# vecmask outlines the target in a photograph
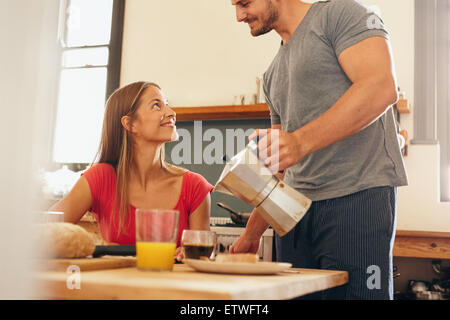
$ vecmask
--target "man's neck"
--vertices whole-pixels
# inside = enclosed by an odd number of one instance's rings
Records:
[[[282,4],[279,9],[279,18],[277,22],[274,27],[274,30],[279,34],[282,39],[283,46],[288,43],[300,24],[303,20],[311,6],[311,4],[296,0],[292,1],[287,1]]]

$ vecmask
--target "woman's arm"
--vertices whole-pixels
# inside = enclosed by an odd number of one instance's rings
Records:
[[[194,212],[191,213],[189,217],[189,229],[194,230],[210,230],[210,216],[211,200],[210,193],[208,193],[205,197],[204,199]]]
[[[194,230],[210,230],[210,210],[211,202],[210,193],[208,193],[200,204],[195,211],[190,214],[189,219],[189,229]],[[177,247],[175,254],[176,261],[183,261],[183,256],[182,252],[181,247]]]
[[[89,185],[85,177],[81,176],[81,177],[77,182],[69,193],[69,194],[52,206],[49,210],[53,211],[57,211],[64,212],[64,221],[66,222],[77,223],[86,212],[91,208],[92,202],[92,197]]]

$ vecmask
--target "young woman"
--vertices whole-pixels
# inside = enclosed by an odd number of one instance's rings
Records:
[[[210,204],[210,193],[213,187],[200,175],[164,162],[164,143],[178,139],[175,125],[176,114],[167,104],[166,100],[159,86],[153,83],[143,82],[136,82],[119,89],[111,95],[106,104],[98,162],[85,171],[68,195],[53,206],[51,210],[65,212],[65,222],[77,223],[87,210],[95,213],[102,236],[106,241],[121,244],[135,244],[135,208],[154,209],[174,209],[180,211],[180,216],[177,247],[179,247],[181,234],[184,229],[209,230]]]

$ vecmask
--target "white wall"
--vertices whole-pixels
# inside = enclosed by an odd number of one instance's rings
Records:
[[[439,147],[435,145],[410,145],[409,154],[405,160],[408,172],[409,180],[409,187],[399,188],[399,196],[398,211],[399,215],[398,222],[398,229],[407,230],[418,230],[431,231],[450,232],[450,203],[440,203],[439,180]]]
[[[231,104],[234,95],[245,93],[254,93],[256,89],[255,78],[265,71],[279,47],[280,39],[275,32],[256,38],[251,37],[247,25],[235,22],[235,12],[229,1],[198,0],[194,1],[176,0],[165,1],[149,0],[128,0],[125,16],[124,42],[121,85],[143,79],[158,82],[166,92],[172,105],[179,106],[218,105]],[[411,185],[399,189],[398,216],[398,229],[438,231],[450,231],[450,210],[448,205],[439,203],[438,184],[438,167],[439,151],[437,146],[425,146],[409,145],[409,154],[405,159]],[[376,5],[390,34],[398,82],[414,109],[414,0],[361,0],[366,5]],[[401,116],[401,127],[407,130],[411,139],[413,135],[413,113]]]
[[[278,49],[279,40],[276,34],[272,33],[266,37],[252,38],[246,25],[235,22],[235,11],[230,1],[202,0],[189,1],[181,0],[128,0],[126,5],[121,84],[142,80],[154,81],[161,85],[168,97],[171,104],[175,106],[230,105],[234,95],[256,93],[256,77],[262,75]]]
[[[409,182],[408,187],[402,187],[398,189],[399,198],[398,205],[398,215],[397,228],[401,230],[416,230],[450,232],[450,203],[441,203],[439,188],[439,146],[433,145],[409,145],[408,154],[405,159]],[[414,13],[414,0],[363,0],[362,2],[368,5],[375,5],[379,6],[383,20],[391,34],[391,41],[395,62],[398,81],[401,90],[405,92],[414,109]],[[414,138],[413,113],[401,115],[401,127],[407,130],[410,138]]]

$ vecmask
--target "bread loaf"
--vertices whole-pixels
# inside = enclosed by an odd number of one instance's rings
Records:
[[[91,234],[81,227],[70,223],[59,222],[57,223],[48,223],[40,224],[37,234],[37,240],[42,245],[39,256],[58,258],[80,258],[92,255],[95,249],[95,242]]]
[[[220,263],[227,262],[235,262],[235,263],[239,262],[254,263],[258,262],[259,259],[257,254],[247,253],[238,253],[234,254],[218,254],[216,257],[215,261]]]

